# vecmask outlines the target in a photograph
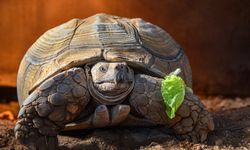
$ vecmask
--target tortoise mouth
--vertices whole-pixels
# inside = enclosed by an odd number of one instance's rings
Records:
[[[97,90],[101,93],[106,95],[113,96],[121,94],[128,90],[131,85],[134,82],[130,81],[132,82],[118,83],[114,81],[111,81],[107,82],[95,83],[94,86],[96,89]]]

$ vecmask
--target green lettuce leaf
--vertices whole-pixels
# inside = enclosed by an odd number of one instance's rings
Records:
[[[166,113],[169,118],[172,119],[175,117],[175,113],[181,105],[183,102],[185,94],[185,87],[186,87],[185,83],[181,77],[177,76],[177,75],[181,70],[178,68],[173,72],[166,76],[162,82],[161,86],[161,90],[162,96],[164,100],[164,104],[166,108]]]

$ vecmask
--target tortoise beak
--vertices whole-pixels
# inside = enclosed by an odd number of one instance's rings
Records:
[[[118,71],[117,72],[115,80],[115,83],[122,83],[127,82],[127,77],[126,79],[128,68],[125,64],[119,64],[114,68]]]

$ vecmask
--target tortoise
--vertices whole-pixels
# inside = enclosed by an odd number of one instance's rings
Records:
[[[214,128],[213,120],[210,114],[191,90],[186,90],[184,102],[178,110],[174,119],[168,118],[166,114],[161,93],[161,82],[166,75],[178,68],[182,70],[180,75],[184,80],[188,87],[192,88],[192,74],[188,59],[183,49],[174,40],[169,34],[159,27],[143,20],[139,18],[131,19],[105,14],[97,14],[85,19],[73,19],[44,33],[28,50],[21,62],[18,73],[17,86],[18,98],[20,109],[18,116],[18,120],[14,128],[15,136],[21,143],[26,145],[31,149],[57,149],[58,145],[57,134],[62,130],[72,130],[92,128],[98,128],[114,126],[149,126],[162,125],[174,130],[181,137],[188,138],[194,141],[199,142],[206,140],[208,132],[212,131]]]

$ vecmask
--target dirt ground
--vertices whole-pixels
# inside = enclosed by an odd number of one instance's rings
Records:
[[[209,135],[208,140],[204,143],[194,143],[187,141],[180,141],[177,136],[172,133],[169,129],[163,127],[143,128],[139,127],[123,128],[96,129],[65,132],[61,133],[59,136],[60,149],[62,150],[101,149],[99,150],[109,149],[113,150],[120,149],[145,149],[149,150],[172,149],[183,149],[200,150],[204,149],[213,150],[221,149],[228,150],[228,149],[245,150],[250,149],[250,98],[226,98],[218,96],[214,97],[202,97],[204,105],[213,113],[215,124],[215,131]],[[13,130],[14,122],[6,119],[0,119],[0,150],[26,150],[27,148],[19,144],[14,138]]]

